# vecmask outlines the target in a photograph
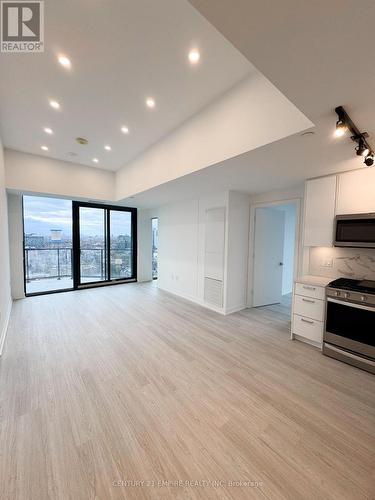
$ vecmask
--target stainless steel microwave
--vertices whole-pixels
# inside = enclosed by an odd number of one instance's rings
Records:
[[[335,229],[334,246],[341,247],[375,248],[375,213],[368,213],[366,214],[342,215],[336,216],[335,221]]]

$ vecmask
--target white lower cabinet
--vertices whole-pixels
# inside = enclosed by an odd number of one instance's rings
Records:
[[[294,288],[292,326],[292,338],[304,341],[319,347],[321,347],[323,339],[323,334],[325,310],[325,287],[303,282],[296,282]]]
[[[325,301],[321,300],[315,298],[295,295],[294,300],[294,310],[297,315],[305,317],[310,318],[317,321],[321,321],[324,316],[324,311]]]
[[[307,317],[294,314],[293,317],[293,329],[294,335],[297,335],[302,338],[313,343],[321,344],[323,336],[323,322],[311,319]]]

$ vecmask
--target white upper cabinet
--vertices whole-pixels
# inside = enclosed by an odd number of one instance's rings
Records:
[[[330,176],[322,178],[307,180],[305,190],[305,207],[304,230],[304,246],[332,246],[333,242],[333,229],[335,213],[336,187],[336,176]]]
[[[339,176],[338,187],[337,215],[364,213],[368,213],[375,212],[375,167],[371,168],[365,168],[342,174]]]

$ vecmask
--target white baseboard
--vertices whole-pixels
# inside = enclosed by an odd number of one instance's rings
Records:
[[[207,303],[195,297],[177,292],[173,290],[163,287],[159,287],[159,289],[181,298],[189,301],[222,315],[228,315],[237,312],[246,308],[246,305],[241,305],[230,308],[229,309],[219,308],[216,306]]]
[[[199,305],[204,305],[198,298],[185,294],[183,294],[174,290],[164,287],[160,286],[160,284],[158,284],[158,288],[161,290],[171,294]]]
[[[248,306],[245,304],[240,305],[234,306],[225,310],[225,315],[229,315],[242,310],[246,309]]]
[[[3,325],[0,331],[0,357],[2,354],[6,336],[8,328],[12,307],[12,303],[13,303],[12,299],[10,299],[7,310],[5,313]]]

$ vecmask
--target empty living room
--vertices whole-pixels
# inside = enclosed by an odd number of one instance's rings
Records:
[[[0,500],[234,499],[305,500],[374,500],[375,494],[375,84],[374,49],[375,1],[369,0],[3,0],[0,7]]]

